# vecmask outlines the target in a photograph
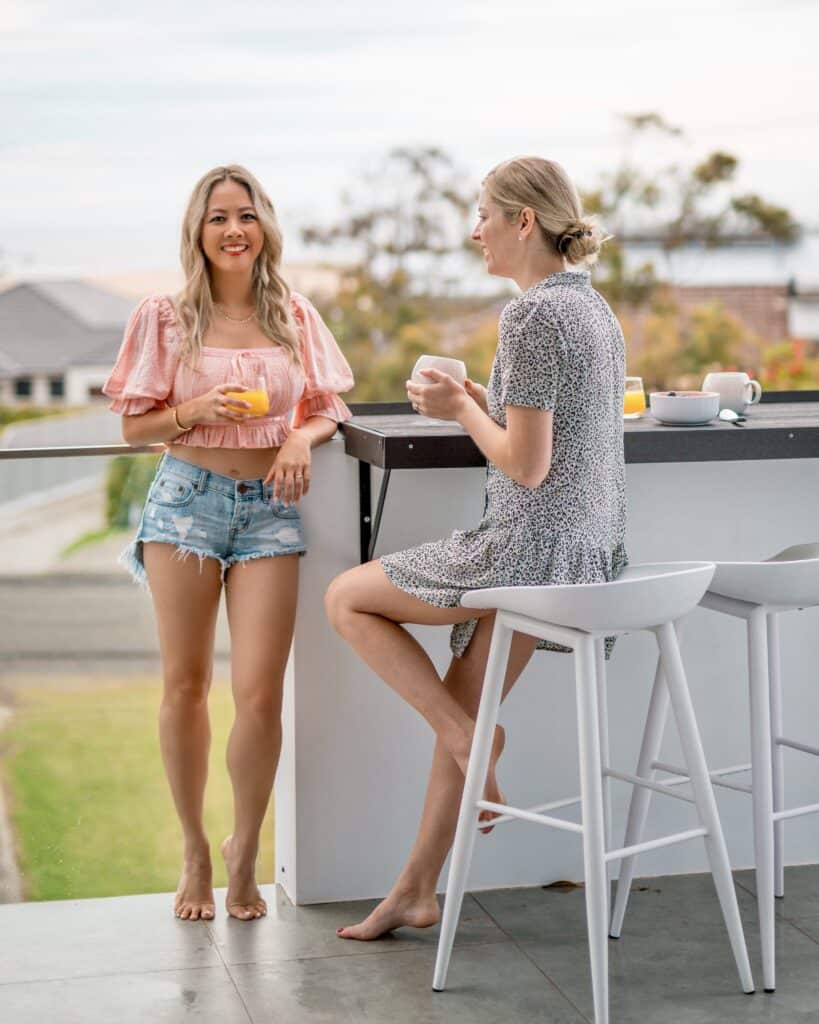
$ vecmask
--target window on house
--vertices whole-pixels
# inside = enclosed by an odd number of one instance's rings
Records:
[[[49,380],[49,395],[53,398],[63,398],[65,393],[64,381],[63,377],[51,377]]]
[[[14,388],[15,397],[20,398],[29,398],[32,396],[33,386],[32,377],[22,377],[15,379]]]

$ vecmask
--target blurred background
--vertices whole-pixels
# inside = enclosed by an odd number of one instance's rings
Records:
[[[697,387],[710,369],[743,370],[772,390],[819,388],[819,201],[814,172],[819,154],[819,85],[814,52],[819,8],[795,0],[667,4],[586,2],[581,8],[520,2],[306,3],[284,7],[258,2],[115,5],[7,0],[0,4],[0,444],[0,769],[0,899],[45,899],[174,889],[181,847],[154,740],[160,681],[150,601],[115,564],[135,522],[153,466],[153,456],[14,459],[13,449],[117,443],[120,427],[99,391],[116,356],[127,315],[142,296],[179,289],[178,236],[184,204],[197,177],[216,164],[243,163],[262,181],[276,205],[285,234],[285,274],[322,312],[356,371],[351,401],[405,400],[404,383],[418,354],[437,351],[465,359],[472,377],[485,383],[493,360],[498,315],[516,288],[487,274],[469,239],[481,177],[511,155],[538,154],[562,162],[611,236],[592,275],[624,325],[629,374],[642,376],[647,388]],[[221,622],[213,693],[214,755],[207,800],[213,840],[230,831],[230,794],[222,756],[231,718],[225,625]],[[261,862],[263,880],[273,880],[272,811]]]

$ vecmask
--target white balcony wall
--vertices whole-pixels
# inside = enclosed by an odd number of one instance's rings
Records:
[[[284,751],[276,791],[277,877],[293,901],[304,903],[381,896],[389,889],[411,848],[421,810],[432,749],[432,735],[427,725],[377,678],[329,628],[321,599],[330,579],[358,561],[358,469],[338,437],[316,453],[312,489],[302,508],[311,550],[303,560],[298,617],[287,692]],[[818,539],[819,465],[812,460],[640,465],[628,466],[628,546],[632,561],[763,558],[788,545]],[[507,745],[498,774],[508,800],[521,807],[578,793],[573,656],[537,652],[506,703],[500,719],[507,729]],[[698,609],[691,618],[683,652],[709,762],[714,767],[748,760],[748,722],[745,641],[741,622]],[[476,522],[481,514],[484,472],[477,470],[394,471],[376,554],[409,546]],[[469,888],[528,885],[583,877],[579,838],[513,822],[478,840]],[[613,765],[633,772],[655,664],[653,637],[640,633],[619,639],[608,672]],[[815,745],[819,736],[819,695],[815,667],[819,658],[819,609],[784,616],[782,626],[786,734]],[[745,795],[721,789],[718,799],[734,867],[750,866],[753,860],[750,801]],[[638,873],[647,875],[708,870],[702,844],[695,842],[646,854],[638,860]],[[788,864],[819,861],[819,816],[791,820],[785,827]],[[788,806],[817,800],[819,774],[811,757],[787,752]],[[653,802],[647,839],[691,826],[692,815],[685,804],[657,795]],[[448,629],[413,628],[442,673],[448,661]],[[621,840],[630,788],[614,782],[615,841]],[[679,763],[680,753],[672,725],[662,754],[666,760]],[[373,505],[380,474],[374,472]]]

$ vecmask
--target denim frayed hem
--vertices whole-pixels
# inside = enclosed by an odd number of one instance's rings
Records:
[[[266,558],[273,558],[285,555],[297,554],[302,558],[307,552],[306,548],[294,551],[278,551],[254,552],[233,557],[227,560],[225,571],[234,565],[244,564],[250,561]]]
[[[124,549],[118,559],[118,564],[124,567],[135,582],[145,589],[150,589],[142,557],[142,549],[145,542],[136,539]],[[201,575],[204,559],[211,559],[219,562],[220,568],[220,579],[224,583],[226,573],[231,563],[219,557],[184,544],[158,539],[152,539],[147,543],[162,543],[175,548],[173,558],[180,561],[184,561],[192,555],[197,556]]]

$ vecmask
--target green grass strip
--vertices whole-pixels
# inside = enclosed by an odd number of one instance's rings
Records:
[[[173,891],[177,886],[181,862],[182,838],[162,766],[156,729],[161,686],[156,679],[128,679],[102,686],[74,679],[18,691],[19,704],[3,736],[3,766],[18,854],[28,899],[47,900]],[[210,695],[212,742],[205,816],[214,862],[214,885],[227,884],[218,844],[232,830],[232,793],[225,763],[225,746],[234,714],[229,688],[215,683]],[[264,824],[257,878],[261,882],[275,881],[272,807]]]

